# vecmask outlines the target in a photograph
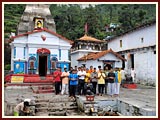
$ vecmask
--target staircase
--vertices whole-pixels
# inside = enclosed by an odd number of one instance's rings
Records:
[[[35,86],[31,86],[31,88],[33,92],[34,93],[38,94],[43,93],[53,93],[55,90],[52,84],[48,85],[43,85]]]
[[[68,95],[53,95],[51,96],[47,98],[48,97],[43,97],[43,96],[36,99],[36,105],[35,112],[36,110],[35,116],[74,116],[79,114],[77,113],[78,109],[77,104],[75,100],[69,98]]]

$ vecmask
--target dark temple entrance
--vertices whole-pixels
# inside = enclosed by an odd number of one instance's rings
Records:
[[[47,56],[39,56],[39,75],[42,76],[46,76],[47,72]]]

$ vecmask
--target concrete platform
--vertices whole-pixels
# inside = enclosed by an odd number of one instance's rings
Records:
[[[139,84],[137,89],[131,89],[121,88],[120,91],[120,95],[117,97],[112,97],[108,95],[98,96],[96,95],[94,99],[94,101],[88,102],[90,101],[86,101],[86,97],[84,96],[77,96],[77,98],[80,109],[87,113],[89,112],[89,108],[93,106],[97,106],[101,109],[108,109],[108,107],[112,107],[114,109],[112,110],[118,111],[121,115],[128,116],[156,116],[157,107],[156,104],[156,89],[152,87],[143,86]],[[88,105],[89,104],[91,105]]]

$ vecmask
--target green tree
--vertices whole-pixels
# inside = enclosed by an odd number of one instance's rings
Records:
[[[9,64],[10,64],[11,56],[11,49],[9,44],[7,43],[5,43],[4,46],[4,65]]]

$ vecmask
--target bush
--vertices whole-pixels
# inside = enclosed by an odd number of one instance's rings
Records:
[[[11,65],[10,64],[6,64],[4,68],[6,70],[10,70],[11,69]]]

